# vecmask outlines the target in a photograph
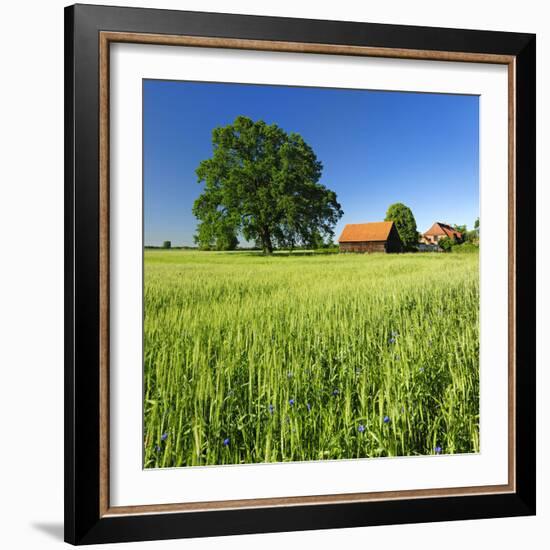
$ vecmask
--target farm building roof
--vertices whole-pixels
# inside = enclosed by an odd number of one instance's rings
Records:
[[[455,238],[462,239],[462,234],[458,231],[449,225],[441,222],[436,222],[422,235],[426,236],[437,235],[444,235],[450,238]]]
[[[356,224],[347,224],[344,228],[339,238],[339,242],[357,242],[380,241],[387,241],[393,225],[393,221],[388,221],[386,222],[376,222]]]

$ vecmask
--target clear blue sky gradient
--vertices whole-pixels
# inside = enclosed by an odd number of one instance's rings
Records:
[[[403,202],[413,210],[419,231],[424,232],[435,221],[468,225],[470,229],[479,214],[479,104],[477,96],[296,87],[145,80],[143,86],[144,244],[159,245],[165,240],[171,240],[173,246],[192,245],[197,222],[191,211],[193,203],[203,189],[194,172],[200,161],[210,157],[212,152],[211,131],[217,126],[230,124],[239,114],[277,124],[288,132],[298,132],[313,149],[324,167],[321,182],[336,192],[344,213],[335,230],[336,240],[345,224],[383,220],[388,206],[395,202]]]

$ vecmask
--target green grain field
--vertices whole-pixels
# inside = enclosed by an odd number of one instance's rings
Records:
[[[144,380],[144,455],[146,468],[479,452],[479,282],[477,253],[370,255],[274,255],[269,258],[253,252],[145,251]]]

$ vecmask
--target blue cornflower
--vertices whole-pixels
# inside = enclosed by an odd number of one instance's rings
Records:
[[[155,448],[154,448],[156,452],[160,452],[161,451],[161,447],[159,445],[155,445]]]
[[[271,415],[272,414],[273,414],[275,408],[273,404],[270,404],[268,407],[268,409]]]
[[[420,367],[419,370],[419,372],[424,372],[424,368],[422,367]]]
[[[337,396],[339,394],[339,390],[338,389],[334,389],[332,393],[333,396]]]
[[[294,406],[295,402],[295,401],[293,398],[289,400],[289,402],[290,406]]]
[[[359,425],[358,428],[357,427],[359,433],[363,433],[365,430],[365,429],[364,425]]]
[[[397,340],[393,337],[389,339],[389,343],[392,344],[394,344],[396,341]]]
[[[436,454],[441,454],[442,450],[442,447],[438,445],[438,446],[435,447],[434,450]]]
[[[306,403],[306,405],[308,412],[311,411],[311,407],[310,403]]]
[[[163,433],[161,436],[161,440],[164,441],[168,438],[168,433]]]
[[[223,445],[226,446],[228,446],[230,442],[230,438],[225,438],[223,441]]]
[[[390,421],[390,417],[386,415],[385,417],[384,415],[383,422],[385,423],[389,423]]]

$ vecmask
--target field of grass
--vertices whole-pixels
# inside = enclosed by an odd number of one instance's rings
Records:
[[[149,251],[145,252],[144,387],[144,427],[145,467],[164,467],[477,452],[479,448],[479,282],[477,253],[447,254],[264,256],[251,252]]]

